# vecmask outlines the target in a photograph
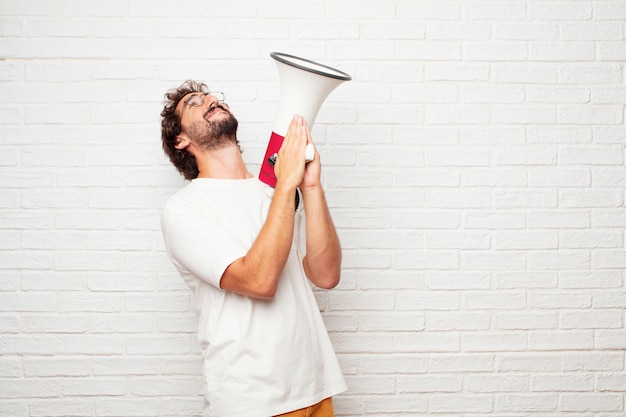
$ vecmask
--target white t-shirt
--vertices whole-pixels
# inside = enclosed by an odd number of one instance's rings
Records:
[[[203,350],[206,405],[205,414],[214,417],[268,417],[306,407],[346,390],[345,382],[311,288],[303,269],[305,220],[303,210],[299,209],[296,215],[293,244],[274,298],[270,300],[255,299],[219,289],[221,275],[232,262],[245,255],[254,242],[266,219],[274,189],[255,178],[243,180],[195,179],[167,201],[162,214],[162,228],[168,253],[172,261],[192,291],[198,322],[198,337]]]

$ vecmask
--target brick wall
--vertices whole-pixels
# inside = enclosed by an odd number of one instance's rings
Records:
[[[240,136],[246,160],[257,173],[277,108],[279,80],[269,51],[281,51],[319,60],[351,73],[353,80],[339,87],[325,102],[312,132],[322,155],[327,196],[344,246],[343,281],[336,290],[316,293],[351,390],[335,399],[338,416],[543,417],[623,417],[626,411],[625,246],[625,37],[626,2],[622,0],[484,0],[294,1],[0,0],[0,417],[53,416],[198,416],[202,407],[200,361],[188,291],[164,254],[159,222],[160,208],[167,197],[185,184],[160,150],[159,114],[164,92],[191,77],[224,92],[241,125]]]

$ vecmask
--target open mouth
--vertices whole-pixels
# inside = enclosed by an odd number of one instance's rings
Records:
[[[224,111],[226,111],[225,108],[220,105],[217,105],[210,108],[205,112],[204,117],[206,119],[207,119],[217,111],[219,110]]]

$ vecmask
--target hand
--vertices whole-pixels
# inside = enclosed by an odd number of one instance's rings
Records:
[[[305,174],[305,152],[307,143],[310,141],[310,135],[306,126],[306,122],[302,116],[294,115],[285,136],[277,157],[274,171],[277,178],[277,187],[280,183],[293,188],[300,186],[303,181]]]
[[[315,145],[312,140],[310,133],[307,127],[306,131],[307,135],[307,144],[313,147],[314,153],[314,159],[306,163],[304,175],[302,183],[300,185],[301,190],[304,192],[308,191],[310,189],[318,187],[321,185],[321,167],[320,156]],[[306,121],[305,126],[306,128]]]

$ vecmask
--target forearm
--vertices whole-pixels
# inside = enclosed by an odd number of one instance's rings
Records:
[[[306,216],[306,254],[303,264],[308,278],[317,286],[323,288],[333,288],[339,283],[341,268],[341,249],[339,239],[328,208],[323,188],[320,186],[302,190]]]
[[[271,298],[275,293],[283,269],[289,255],[293,239],[294,213],[293,197],[295,193],[295,188],[277,185],[269,210],[267,219],[255,241],[245,256],[232,263],[225,272],[220,283],[222,288],[242,294],[259,298]]]

